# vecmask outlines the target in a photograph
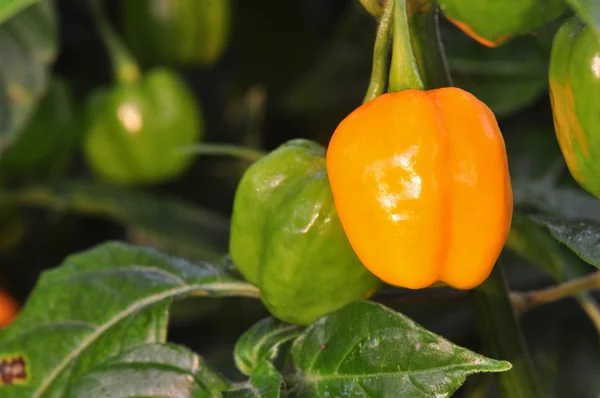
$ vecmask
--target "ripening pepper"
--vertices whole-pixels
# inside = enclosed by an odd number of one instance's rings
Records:
[[[550,94],[556,135],[562,152],[572,176],[587,191],[600,198],[600,41],[591,27],[587,26],[576,17],[572,17],[558,30],[553,43],[549,73]]]
[[[157,183],[175,177],[185,171],[193,159],[192,155],[182,153],[181,149],[199,140],[203,134],[203,122],[199,107],[192,94],[174,72],[157,68],[138,79],[130,82],[120,82],[111,87],[94,93],[87,103],[85,153],[88,161],[98,175],[109,182],[125,184],[142,183]]]
[[[489,47],[497,47],[513,37],[519,35],[526,34],[560,15],[566,8],[565,0],[439,0],[440,8],[447,18],[467,34],[482,44]]]
[[[392,285],[414,289],[425,288],[440,282],[458,289],[470,289],[482,283],[489,275],[506,241],[511,222],[513,203],[504,141],[495,118],[490,109],[472,95],[458,88],[443,88],[429,91],[411,89],[382,95],[358,108],[341,122],[334,133],[327,151],[327,168],[337,211],[346,234],[355,252],[369,270],[384,281]]]
[[[248,281],[259,287],[262,301],[274,316],[285,321],[298,324],[308,324],[324,314],[342,307],[350,302],[368,297],[376,291],[381,282],[361,264],[353,251],[340,224],[334,205],[325,165],[325,149],[314,142],[299,139],[287,142],[251,166],[244,175],[236,191],[231,225],[230,252],[235,264]]]
[[[230,27],[230,0],[127,0],[120,2],[122,9],[122,23],[126,42],[138,58],[157,63],[173,64],[186,66],[207,65],[211,64],[218,60],[224,51],[228,39]]]
[[[0,288],[0,328],[6,327],[13,322],[17,315],[19,310],[19,306],[15,299],[7,293],[7,292]]]

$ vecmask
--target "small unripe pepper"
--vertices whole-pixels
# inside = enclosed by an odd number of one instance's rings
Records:
[[[562,152],[572,176],[587,191],[600,198],[600,41],[591,28],[587,26],[576,17],[571,17],[559,30],[554,38],[549,73],[550,94],[554,118],[555,131]]]
[[[440,8],[447,18],[467,34],[484,45],[495,48],[515,36],[525,34],[535,29],[545,23],[559,16],[565,9],[566,5],[564,0],[438,0]]]
[[[199,141],[203,133],[203,124],[198,105],[193,96],[175,73],[165,69],[155,69],[134,82],[117,84],[112,87],[94,93],[87,104],[85,153],[88,161],[96,173],[105,180],[114,183],[128,184],[161,182],[174,177],[185,171],[193,159],[192,155],[180,153],[181,148]]]
[[[458,289],[470,289],[482,283],[489,275],[506,241],[511,222],[513,203],[504,141],[494,116],[488,107],[470,94],[457,88],[443,88],[429,91],[411,89],[382,95],[362,105],[343,120],[334,133],[327,151],[327,168],[337,211],[347,236],[355,252],[369,270],[385,282],[397,286],[415,289],[428,287],[439,281]]]
[[[235,264],[248,281],[259,287],[262,301],[274,316],[285,321],[298,324],[306,324],[353,301],[369,297],[377,290],[381,282],[363,266],[352,249],[344,233],[335,208],[325,165],[325,149],[314,142],[298,139],[284,144],[252,165],[245,173],[236,191],[231,225],[230,252]]]
[[[122,5],[122,19],[125,37],[129,46],[140,59],[161,63],[190,66],[199,65],[208,65],[217,61],[223,53],[229,37],[231,6],[229,0],[127,0],[118,2]]]

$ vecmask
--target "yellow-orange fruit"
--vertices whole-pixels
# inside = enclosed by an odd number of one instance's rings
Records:
[[[342,121],[334,133],[327,151],[327,168],[336,208],[345,233],[359,258],[370,271],[388,284],[414,289],[429,287],[439,281],[458,289],[470,289],[482,283],[489,275],[506,241],[512,218],[513,200],[504,141],[493,113],[486,105],[469,93],[457,88],[443,88],[429,91],[407,90],[383,95],[359,107]]]

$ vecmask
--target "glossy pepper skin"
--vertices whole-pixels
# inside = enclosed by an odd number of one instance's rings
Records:
[[[245,278],[260,289],[262,301],[274,316],[282,320],[297,324],[308,324],[324,314],[342,307],[350,302],[368,297],[375,292],[380,283],[361,263],[353,251],[344,233],[336,212],[325,166],[325,149],[316,143],[304,140],[293,140],[284,144],[251,166],[244,175],[236,191],[231,226],[230,251],[232,258]]]
[[[470,94],[458,88],[444,88],[428,91],[411,89],[382,95],[358,108],[340,123],[331,140],[327,152],[327,168],[338,214],[352,247],[367,268],[384,281],[392,285],[414,289],[425,288],[439,281],[458,289],[470,289],[482,283],[489,275],[504,245],[510,228],[513,203],[504,141],[494,116],[488,107]]]
[[[230,0],[129,0],[120,2],[122,7],[122,20],[124,35],[128,45],[140,59],[161,63],[181,65],[185,66],[210,65],[220,58],[227,44],[230,28]]]
[[[552,49],[549,73],[550,94],[556,135],[562,152],[572,176],[587,191],[600,198],[600,42],[591,28],[587,26],[575,16],[563,24],[555,36]]]
[[[496,47],[502,44],[514,36],[525,34],[535,29],[545,23],[559,16],[566,8],[565,0],[438,0],[440,8],[447,18],[467,34],[482,44],[489,47]]]
[[[85,151],[86,157],[93,170],[106,181],[119,184],[158,183],[177,176],[186,170],[193,160],[192,155],[185,155],[180,152],[181,148],[196,142],[203,136],[203,122],[198,105],[192,95],[175,73],[165,69],[155,69],[138,80],[129,84],[121,83],[92,95],[87,104]]]

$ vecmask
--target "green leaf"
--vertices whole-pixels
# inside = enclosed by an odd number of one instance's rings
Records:
[[[566,220],[548,216],[532,216],[532,220],[548,229],[554,238],[566,245],[582,259],[595,267],[600,268],[600,223],[589,220]]]
[[[283,344],[299,335],[302,329],[301,327],[282,322],[272,317],[269,317],[258,322],[245,332],[238,340],[235,346],[234,353],[234,358],[237,368],[244,374],[250,376],[254,374],[257,367],[265,361],[272,362],[278,356],[280,347]]]
[[[505,358],[513,364],[513,370],[498,375],[499,383],[503,398],[542,398],[537,378],[515,314],[509,296],[507,283],[500,265],[496,264],[492,273],[484,283],[474,290],[475,300],[480,328],[484,344],[492,355]]]
[[[279,398],[281,394],[281,386],[283,382],[283,379],[281,375],[273,365],[267,361],[262,361],[254,370],[253,374],[250,378],[248,382],[244,383],[232,390],[223,392],[223,398]]]
[[[510,363],[487,358],[455,345],[418,325],[405,316],[373,302],[362,301],[353,303],[321,318],[307,328],[295,341],[292,348],[292,357],[297,371],[293,376],[295,396],[310,397],[333,396],[396,397],[406,398],[448,396],[460,387],[467,375],[479,372],[501,372],[511,368]]]
[[[0,23],[2,23],[25,9],[26,8],[34,4],[39,2],[41,0],[0,0]]]
[[[588,25],[593,28],[597,35],[600,41],[600,3],[596,0],[567,0],[570,5],[583,21]]]
[[[17,320],[9,327],[0,331],[0,358],[21,358],[25,361],[26,377],[11,385],[0,387],[0,397],[61,397],[68,385],[101,362],[135,345],[165,341],[168,308],[172,299],[192,294],[199,296],[258,296],[255,288],[228,275],[222,270],[208,263],[193,264],[181,259],[170,257],[153,250],[119,243],[108,243],[67,258],[59,268],[43,273]]]
[[[539,225],[529,217],[515,214],[512,224],[509,236],[506,243],[506,247],[541,268],[559,282],[566,281],[586,275],[590,272],[590,267],[582,261],[570,250],[556,240],[543,225]]]
[[[229,388],[229,382],[216,372],[205,362],[203,358],[183,347],[171,344],[149,344],[138,346],[109,359],[82,376],[68,391],[65,397],[93,397],[108,396],[116,398],[143,397],[220,397],[220,392]]]
[[[25,3],[14,1],[8,2],[4,0],[4,15],[0,10],[0,19],[14,14],[13,18],[6,20],[0,27],[0,52],[3,60],[0,69],[0,156],[11,144],[18,133],[29,119],[37,104],[46,89],[49,72],[49,67],[54,61],[57,51],[57,26],[53,4],[50,0],[41,1],[34,5],[23,10]],[[33,4],[32,0],[26,3]],[[23,11],[15,15],[19,10]]]
[[[95,215],[112,219],[131,228],[130,233],[136,242],[142,242],[173,254],[196,259],[216,260],[227,252],[229,225],[229,221],[209,211],[196,208],[173,199],[155,196],[144,192],[92,182],[80,181],[68,181],[46,186],[33,186],[14,191],[0,190],[0,202],[22,205],[35,206]]]
[[[51,177],[61,173],[66,169],[77,147],[77,142],[80,135],[76,123],[77,118],[75,113],[74,104],[70,88],[64,80],[57,78],[52,78],[47,91],[29,122],[14,141],[12,146],[0,160],[0,172],[18,181],[24,176],[34,175],[39,178]]]

